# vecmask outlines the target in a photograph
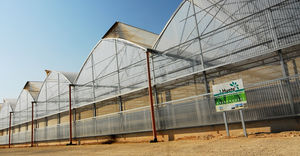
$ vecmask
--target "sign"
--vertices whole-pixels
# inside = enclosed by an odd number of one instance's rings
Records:
[[[246,106],[245,104],[247,103],[246,96],[244,88],[242,79],[237,79],[239,80],[236,80],[212,86],[213,90],[214,97],[215,101],[216,109],[217,112],[226,111],[232,110],[245,108]]]

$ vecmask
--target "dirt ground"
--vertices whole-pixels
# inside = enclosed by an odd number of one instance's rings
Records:
[[[75,156],[79,155],[84,156],[102,155],[117,156],[142,155],[148,156],[153,155],[167,156],[170,155],[180,156],[197,155],[244,155],[283,155],[291,156],[296,155],[300,155],[300,132],[281,132],[283,133],[269,134],[261,134],[251,135],[247,138],[243,137],[229,138],[220,138],[208,137],[199,139],[187,140],[182,140],[166,142],[152,143],[117,143],[111,144],[71,146],[55,146],[27,148],[10,148],[12,149],[4,148],[0,149],[0,156],[10,155],[15,156],[21,155],[24,156],[28,155],[32,156],[49,155]]]

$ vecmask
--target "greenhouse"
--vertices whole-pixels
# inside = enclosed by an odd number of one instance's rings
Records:
[[[36,81],[28,81],[25,85],[18,98],[16,104],[13,116],[13,125],[17,125],[20,124],[25,123],[31,120],[31,114],[32,101],[36,101],[38,95],[42,84],[42,82]],[[24,126],[22,128],[26,129],[28,128]]]
[[[73,83],[77,74],[78,73],[65,72],[61,72],[46,70],[47,77],[46,78],[43,83],[39,93],[37,97],[35,110],[35,118],[40,118],[45,116],[49,116],[51,114],[56,114],[60,112],[60,111],[64,111],[67,110],[68,103],[69,99],[69,84]]]
[[[8,144],[7,137],[9,112],[14,111],[13,139],[11,143],[30,143],[30,130],[28,124],[35,125],[31,136],[34,142],[65,140],[72,139],[78,141],[82,139],[103,136],[121,135],[146,132],[162,131],[224,124],[223,114],[216,111],[214,96],[212,92],[213,85],[239,79],[243,80],[247,97],[247,109],[243,110],[244,117],[247,122],[294,117],[298,117],[300,113],[300,79],[299,75],[300,67],[300,2],[296,0],[254,0],[250,1],[230,0],[184,0],[179,6],[159,35],[119,22],[115,23],[95,46],[89,55],[78,73],[46,71],[47,77],[43,83],[31,84],[36,89],[30,91],[24,88],[19,97],[16,108],[11,104],[4,102],[1,112],[1,129],[0,144]],[[229,123],[235,123],[240,121],[239,111],[226,112]],[[34,106],[34,116],[31,120],[31,102]],[[21,124],[27,124],[27,129],[21,130]],[[20,133],[25,133],[29,136],[21,138]],[[151,106],[153,98],[155,108]]]
[[[13,112],[16,106],[16,99],[3,99],[3,105],[0,112],[0,125],[1,129],[6,128],[9,126],[10,111],[11,112]],[[6,132],[6,131],[1,132],[4,133],[8,134]]]

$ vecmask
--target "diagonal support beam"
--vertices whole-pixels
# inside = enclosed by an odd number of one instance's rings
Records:
[[[159,55],[163,55],[177,59],[185,60],[186,61],[190,62],[194,62],[198,64],[201,64],[201,61],[196,59],[191,58],[178,55],[168,53],[164,53],[160,51],[148,48],[147,51],[153,54]]]

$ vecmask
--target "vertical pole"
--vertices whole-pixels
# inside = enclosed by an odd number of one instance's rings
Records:
[[[201,117],[200,102],[198,98],[196,99],[195,100],[195,107],[198,121],[200,122],[202,118]],[[198,89],[197,84],[197,76],[195,75],[193,76],[194,80],[194,83],[195,93],[197,97],[199,94],[199,92],[197,92],[201,89]]]
[[[121,96],[118,96],[119,110],[119,111],[123,111],[124,110],[123,106],[124,107],[123,105],[122,98]]]
[[[96,117],[97,115],[97,110],[96,103],[93,103],[93,117]]]
[[[160,103],[159,98],[158,90],[156,84],[155,68],[154,65],[154,59],[153,57],[155,56],[151,55],[151,60],[152,70],[153,86],[154,95],[155,103],[156,106]],[[160,113],[158,116],[159,126],[161,127],[163,124],[161,120],[160,119]]]
[[[194,0],[191,0],[192,3],[192,7],[194,15],[192,16],[194,16],[194,20],[197,33],[197,34],[199,38],[198,39],[200,54],[200,58],[202,70],[204,72],[202,72],[204,80],[205,87],[206,93],[210,93],[210,90],[209,83],[208,83],[205,69],[206,67],[204,61],[205,61],[204,59],[202,46],[201,42],[201,38],[200,36],[203,34],[200,34],[199,27],[198,28],[197,12],[196,12]],[[210,102],[211,100],[210,95],[207,95],[206,97],[205,95],[207,102],[206,106],[205,104],[204,106],[207,108],[209,108]],[[203,121],[204,120],[208,120],[206,118],[208,117],[204,117]],[[212,115],[209,115],[209,119],[211,116]]]
[[[295,59],[292,60],[292,61],[294,73],[296,75],[298,75],[298,71],[297,66]]]
[[[94,71],[95,73],[94,68],[94,57],[92,52],[91,57],[92,71],[92,81],[93,89],[92,87],[93,96],[93,100],[94,102],[96,98],[95,87],[95,75]]]
[[[228,125],[226,113],[227,112],[223,111],[223,117],[225,125],[226,131],[228,138],[230,135]]]
[[[210,88],[207,80],[206,71],[203,71],[203,76],[205,87],[206,93],[210,93]]]
[[[282,70],[282,73],[284,77],[288,77],[289,75],[287,70],[287,66],[285,62],[284,61],[283,54],[282,56],[282,51],[280,50],[277,51],[279,57]]]
[[[118,88],[118,94],[120,95],[121,93],[121,86],[120,82],[121,84],[120,80],[121,82],[120,77],[120,66],[118,58],[118,53],[117,42],[115,39],[115,50],[116,62],[117,72]],[[120,96],[118,96],[119,107],[119,111],[123,111],[123,108],[122,97]],[[126,50],[125,52],[127,52]]]
[[[194,16],[195,25],[198,37],[199,37],[198,42],[199,42],[200,52],[201,52],[200,54],[200,58],[202,65],[202,69],[204,72],[205,67],[204,64],[203,53],[200,39],[200,35],[201,35],[199,31],[198,24],[198,22],[196,14],[197,14],[195,8],[194,0],[190,1],[192,2],[192,4]]]
[[[26,107],[27,105],[26,110],[26,121],[29,121],[28,116],[28,111],[29,113],[28,106],[28,95],[29,93],[27,91],[26,98]]]
[[[60,96],[61,92],[60,94],[60,76],[57,72],[57,74],[58,78],[57,76],[58,80],[58,84],[57,82],[58,86],[57,85],[58,89],[58,111],[60,114],[60,106],[61,108],[60,103],[61,99]]]
[[[33,141],[34,135],[34,131],[33,133],[34,127],[33,129],[34,125],[34,102],[32,102],[32,108],[31,113],[32,111],[31,125],[31,147],[33,147],[34,139]]]
[[[247,134],[245,123],[243,115],[243,112],[241,108],[239,111],[242,124],[243,130],[245,137],[248,137]]]
[[[153,100],[152,90],[151,79],[150,62],[149,59],[149,53],[147,50],[146,54],[147,66],[148,83],[148,90],[150,105],[151,112],[152,122],[153,135],[154,139],[150,142],[157,142],[157,134],[156,130],[155,117],[154,111]]]
[[[73,119],[75,125],[76,118],[76,114],[77,112],[75,108],[73,110]]]
[[[48,110],[47,106],[48,102],[47,104],[48,99],[48,95],[47,91],[48,93],[47,89],[48,89],[47,85],[47,81],[45,81],[45,88],[46,86],[45,91],[45,98],[46,96],[45,105],[45,115],[47,115],[47,108]]]
[[[273,42],[274,48],[277,48],[279,45],[278,37],[276,31],[276,29],[273,17],[271,10],[272,9],[267,9],[266,12],[266,16],[268,21],[269,27],[270,31],[271,29],[271,34],[273,38]]]
[[[281,50],[278,50],[278,55],[279,57],[282,70],[283,77],[285,78],[285,84],[287,89],[287,93],[288,99],[290,103],[290,107],[292,114],[295,114],[294,103],[294,102],[291,89],[290,82],[288,76],[289,76],[288,69],[283,57],[282,52]]]
[[[73,115],[74,129],[74,136],[76,139],[76,109],[74,107],[73,111]]]
[[[72,110],[71,105],[72,101],[71,94],[71,87],[72,87],[70,83],[69,85],[69,131],[70,129],[69,136],[69,141],[70,141],[69,143],[71,146],[72,142]]]
[[[93,96],[93,101],[97,100],[96,99],[95,86],[95,75],[94,71],[95,73],[94,68],[94,61],[93,52],[91,55],[92,72],[92,80],[93,90],[92,88]],[[93,106],[93,116],[96,117],[96,103],[94,103]]]
[[[72,90],[72,86],[74,85],[70,84],[69,85],[69,131],[70,129],[69,134],[69,142],[70,140],[69,144],[66,145],[73,145],[72,140],[72,104],[71,106],[72,102],[72,93],[71,95]]]
[[[58,113],[58,117],[57,124],[60,124],[61,122],[61,115],[62,114]]]
[[[10,112],[9,117],[9,147],[10,149],[11,141],[11,114],[14,112]]]
[[[294,73],[294,75],[298,75],[299,74],[297,66],[295,59],[292,60],[292,61]],[[296,84],[299,84],[299,76],[297,76],[296,79]]]
[[[95,102],[96,98],[95,78],[95,68],[94,70],[95,66],[94,59],[94,55],[92,52],[91,57],[92,73],[92,81],[93,89],[92,87],[93,97],[93,101]],[[93,117],[94,123],[95,123],[96,123],[97,109],[96,104],[97,103],[93,103]],[[94,129],[96,135],[96,128],[95,124],[94,125],[95,127]],[[76,121],[76,113],[75,115],[75,119]],[[80,118],[80,113],[79,116]],[[75,123],[75,121],[73,122]]]
[[[158,105],[159,104],[159,100],[158,93],[156,85],[153,86],[154,92],[155,104]]]
[[[156,83],[155,70],[154,65],[154,61],[153,56],[152,54],[151,59],[152,71],[153,79],[153,83],[154,83],[153,87],[154,91],[155,103],[157,106],[159,104],[159,100],[157,88]]]

